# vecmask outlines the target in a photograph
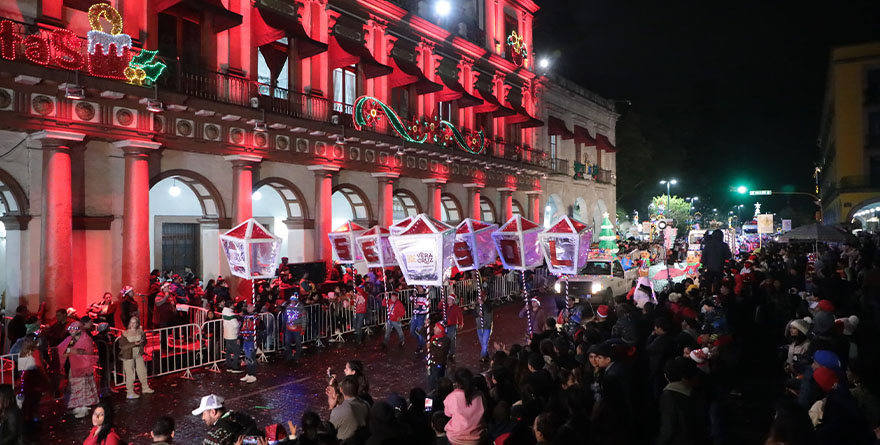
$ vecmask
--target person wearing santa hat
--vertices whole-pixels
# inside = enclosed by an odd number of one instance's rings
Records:
[[[433,324],[433,334],[429,339],[427,344],[428,350],[427,364],[428,368],[428,391],[429,393],[436,389],[437,383],[440,378],[444,377],[451,345],[450,339],[446,336],[446,328],[442,321]]]
[[[862,412],[849,390],[849,386],[841,379],[839,373],[834,370],[819,366],[813,373],[812,378],[825,396],[810,407],[810,416],[813,421],[819,444],[875,444],[875,437]]]

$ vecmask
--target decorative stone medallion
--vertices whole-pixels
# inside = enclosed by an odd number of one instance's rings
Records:
[[[55,112],[55,103],[54,98],[44,95],[34,94],[31,101],[33,113],[43,116],[54,116]]]

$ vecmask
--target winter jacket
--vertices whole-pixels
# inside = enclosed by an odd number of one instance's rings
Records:
[[[222,316],[223,336],[224,340],[237,340],[239,336],[239,330],[240,324],[231,307],[225,307],[222,311]]]
[[[700,439],[700,425],[696,424],[695,419],[698,419],[696,401],[691,397],[692,389],[686,382],[670,382],[664,389],[659,401],[660,421],[660,428],[656,443],[658,445],[687,445],[703,443]]]
[[[390,307],[388,310],[388,321],[399,322],[406,314],[406,310],[402,303],[398,300],[393,302],[389,299],[383,301],[383,306]]]
[[[838,444],[865,445],[874,443],[873,434],[864,416],[858,407],[846,384],[839,383],[836,387],[830,391],[825,399],[824,410],[821,422],[816,428],[816,433],[820,444],[825,445]]]
[[[712,233],[702,251],[701,262],[709,271],[718,272],[722,271],[725,261],[731,258],[731,254],[729,246],[723,240],[723,236],[720,230],[715,230]]]
[[[493,302],[488,298],[484,303],[480,304],[478,300],[476,304],[473,313],[476,320],[476,329],[492,329],[493,319]],[[481,315],[480,310],[482,306],[482,323],[481,320]]]
[[[447,323],[449,327],[456,326],[463,326],[464,320],[462,309],[456,304],[448,305],[447,312]]]
[[[302,304],[298,303],[296,304],[290,304],[283,309],[282,316],[282,323],[288,331],[299,332],[305,331],[308,319],[306,312]]]

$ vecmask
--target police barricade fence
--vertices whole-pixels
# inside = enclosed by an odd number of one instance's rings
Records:
[[[0,385],[5,384],[10,384],[14,389],[17,385],[17,371],[18,353],[13,354],[9,353],[8,354],[0,355]]]
[[[189,305],[178,305],[178,311],[186,313],[189,323],[177,326],[146,330],[147,342],[144,352],[149,359],[148,373],[150,377],[183,372],[189,378],[192,369],[209,366],[211,370],[217,371],[219,363],[225,360],[222,318],[213,318],[207,309]],[[347,305],[340,302],[327,304],[311,304],[304,307],[307,322],[302,337],[303,343],[323,344],[322,340],[345,341],[344,335],[354,332],[355,308],[353,304]],[[283,350],[285,328],[282,310],[277,314],[267,313],[258,314],[265,331],[258,339],[258,346],[264,354]],[[518,272],[511,272],[506,274],[493,276],[489,281],[490,298],[503,301],[521,293],[521,282]],[[384,326],[388,316],[384,301],[391,292],[368,298],[364,327],[367,331]],[[476,300],[477,279],[466,279],[447,285],[446,293],[455,293],[462,308],[471,308]],[[117,338],[108,352],[108,366],[113,386],[124,385],[124,373],[119,353],[118,343],[122,330],[112,329]],[[410,321],[413,312],[415,288],[396,291],[406,310],[402,321]],[[4,364],[0,378],[12,379],[14,375],[13,357],[0,356]],[[432,311],[441,310],[442,301],[439,296],[439,288],[429,288]],[[7,371],[6,362],[11,363],[12,371]]]

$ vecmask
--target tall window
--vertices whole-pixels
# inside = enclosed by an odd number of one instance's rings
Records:
[[[185,72],[193,73],[202,68],[201,57],[201,29],[199,24],[171,14],[160,13],[158,19],[159,38],[158,49],[165,60],[176,60],[185,63],[186,68]],[[173,70],[177,67],[172,64],[166,69]],[[214,69],[214,67],[204,67],[208,69]]]
[[[518,26],[517,13],[512,9],[505,7],[504,14],[504,26],[505,34],[503,37],[505,40],[504,44],[506,45],[506,38],[511,35],[512,31],[516,30],[518,34],[520,34]]]
[[[449,121],[454,123],[452,101],[446,101],[444,102],[438,102],[438,114],[440,119]]]
[[[410,112],[410,96],[408,87],[404,86],[404,87],[391,88],[391,105],[392,107],[402,119],[408,119],[411,117]]]
[[[557,159],[558,136],[559,135],[550,135],[549,140],[550,154],[550,158],[553,159]]]
[[[344,68],[338,68],[334,70],[333,75],[334,101],[333,108],[335,112],[339,112],[347,114],[352,114],[353,110],[353,105],[356,98],[357,80],[354,64],[352,66]]]
[[[493,119],[490,113],[479,113],[475,115],[475,131],[483,130],[484,136],[488,139],[492,139],[494,136],[493,123]]]

